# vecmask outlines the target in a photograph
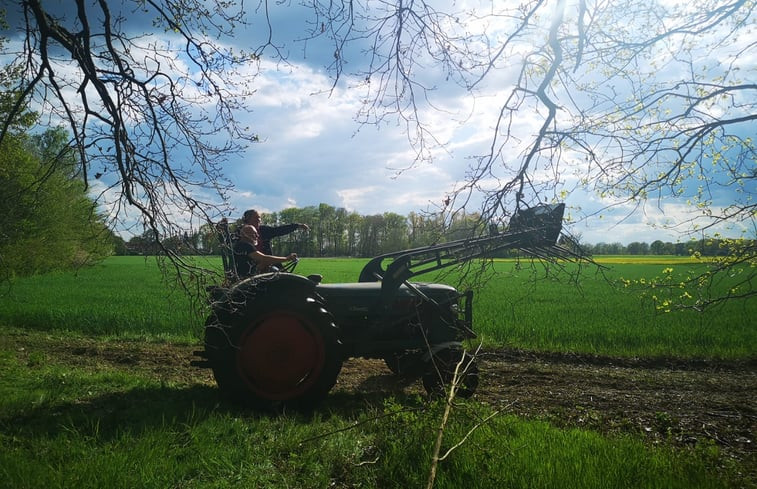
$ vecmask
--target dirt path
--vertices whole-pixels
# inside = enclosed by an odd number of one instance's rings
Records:
[[[476,399],[500,408],[505,412],[549,421],[559,426],[588,428],[609,434],[642,433],[651,443],[664,442],[684,446],[711,441],[720,446],[728,456],[738,459],[747,468],[747,480],[757,481],[757,362],[720,362],[648,361],[573,355],[539,354],[515,351],[486,351],[479,354],[481,381]],[[181,384],[214,384],[211,371],[195,369],[188,364],[196,347],[134,342],[99,342],[85,339],[65,342],[22,335],[2,338],[0,346],[14,349],[21,358],[33,351],[43,352],[50,362],[83,366],[123,366],[169,382]],[[423,392],[419,382],[399,382],[379,360],[351,359],[345,363],[335,391],[359,395],[364,392]]]
[[[677,444],[693,444],[710,439],[734,453],[754,456],[757,430],[757,367],[753,364],[720,363],[650,362],[591,357],[556,355],[538,355],[516,352],[485,353],[482,363],[487,380],[479,395],[493,403],[513,403],[512,411],[526,416],[546,418],[560,425],[583,426],[607,432],[638,431],[657,441],[670,441]]]
[[[479,354],[481,381],[475,398],[508,412],[531,418],[547,420],[559,426],[588,428],[610,434],[641,433],[653,443],[665,441],[679,446],[692,445],[710,440],[719,445],[727,453],[752,465],[753,476],[757,476],[757,364],[750,362],[737,363],[644,361],[586,356],[538,354],[514,351],[490,351]],[[397,382],[380,360],[350,360],[344,367],[337,389],[358,391],[365,388],[385,389]],[[423,391],[418,382],[403,389]]]

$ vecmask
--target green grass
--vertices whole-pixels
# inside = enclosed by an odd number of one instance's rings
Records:
[[[442,405],[425,403],[414,397],[376,401],[333,395],[313,415],[264,416],[219,403],[214,388],[199,384],[184,385],[161,382],[126,369],[73,367],[55,364],[55,356],[49,355],[40,363],[3,348],[0,358],[0,477],[7,488],[133,488],[195,487],[316,488],[338,487],[391,488],[425,487]],[[547,488],[726,488],[728,483],[709,473],[707,464],[718,458],[717,448],[706,446],[694,452],[649,446],[631,437],[606,438],[584,430],[561,430],[543,422],[529,422],[510,416],[499,416],[481,427],[440,465],[435,488],[489,488],[512,487]],[[490,408],[465,402],[453,418],[445,435],[445,451],[463,437],[477,420],[490,413]]]
[[[754,358],[757,352],[757,301],[734,301],[701,313],[691,310],[683,310],[666,313],[658,309],[650,297],[644,297],[642,290],[623,287],[618,280],[659,276],[663,265],[642,263],[614,264],[600,276],[585,272],[575,283],[567,275],[558,280],[536,280],[531,269],[517,270],[510,263],[498,263],[499,278],[477,292],[474,311],[476,329],[488,344],[503,345],[530,350],[589,353],[603,355],[622,356],[736,359]],[[543,276],[538,269],[536,278]]]
[[[617,280],[659,276],[661,270],[672,263],[683,268],[694,266],[685,259],[656,257],[651,265],[637,256],[622,264],[617,256],[608,262],[609,269],[601,275],[589,269],[583,271],[576,283],[566,274],[543,279],[544,268],[518,267],[510,260],[494,264],[498,274],[476,293],[474,305],[474,327],[486,345],[544,351],[575,352],[620,356],[735,359],[754,358],[757,347],[757,301],[739,301],[702,313],[692,311],[660,312],[649,298],[644,299],[640,291],[621,287]],[[202,333],[203,309],[198,314],[187,296],[166,283],[153,260],[133,257],[115,257],[76,274],[60,273],[31,277],[14,282],[0,300],[0,325],[45,331],[69,331],[75,334],[192,342],[198,339]],[[304,259],[297,267],[298,274],[321,273],[327,283],[355,282],[366,260],[342,259]],[[212,259],[204,264],[220,268],[220,260]],[[436,279],[431,275],[418,278],[429,281]],[[445,277],[447,283],[454,283],[454,277]]]
[[[125,338],[130,345],[151,342],[193,343],[201,334],[202,318],[192,314],[190,301],[165,283],[152,261],[132,258],[113,258],[96,267],[73,274],[51,274],[16,281],[0,299],[0,423],[0,480],[9,488],[231,487],[364,488],[425,487],[442,406],[413,396],[394,398],[332,393],[313,415],[263,416],[220,401],[216,386],[193,379],[158,378],[147,369],[98,361],[96,354],[87,362],[60,359],[54,345],[70,349],[75,342],[112,347]],[[532,281],[532,276],[508,261],[496,265],[501,274],[476,294],[476,327],[489,344],[534,349],[598,352],[604,354],[744,357],[755,354],[754,305],[748,304],[711,315],[673,319],[676,314],[660,314],[629,290],[617,289],[590,275],[584,276],[580,293],[570,282]],[[482,426],[440,465],[435,488],[722,488],[739,486],[738,466],[730,467],[716,446],[704,443],[690,450],[650,445],[631,435],[610,437],[582,429],[559,429],[547,423],[501,415]],[[302,260],[297,272],[323,274],[326,282],[354,282],[365,260]],[[443,449],[450,448],[493,408],[470,401],[461,403],[445,435]],[[658,272],[659,265],[613,264],[612,277]],[[20,351],[11,338],[28,334],[30,344],[44,345],[33,351]]]
[[[193,309],[187,296],[164,279],[154,260],[134,257],[113,257],[100,264],[72,273],[54,273],[20,279],[8,285],[0,299],[0,320],[7,325],[46,331],[63,330],[86,335],[112,336],[155,339],[162,338],[181,339],[195,341],[201,333],[202,321],[193,315]]]

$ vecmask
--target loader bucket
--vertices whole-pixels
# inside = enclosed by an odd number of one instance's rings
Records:
[[[564,202],[557,204],[546,204],[537,206],[527,209],[517,211],[510,220],[509,233],[528,233],[532,246],[552,246],[556,244],[562,228],[562,222],[565,206]]]

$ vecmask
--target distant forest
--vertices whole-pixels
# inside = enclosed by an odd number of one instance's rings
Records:
[[[263,215],[263,224],[274,226],[292,223],[303,223],[311,227],[308,232],[300,231],[272,240],[274,254],[282,255],[293,251],[304,257],[371,257],[386,253],[465,238],[490,232],[493,225],[499,231],[506,230],[506,225],[494,223],[485,229],[477,214],[457,214],[443,221],[439,216],[414,213],[404,216],[390,212],[373,215],[363,215],[326,204],[301,208],[289,208],[281,211]],[[566,246],[578,247],[592,255],[672,255],[687,256],[697,252],[704,256],[725,255],[727,250],[722,246],[723,241],[718,239],[706,239],[676,243],[657,240],[651,243],[633,242],[626,245],[619,243],[582,243],[579,238],[579,243],[562,243]],[[180,235],[163,238],[163,244],[166,248],[187,254],[220,255],[220,246],[214,225],[206,225],[196,230],[189,230]],[[125,240],[117,238],[116,255],[154,255],[159,251],[150,232]],[[239,225],[239,220],[230,220],[232,230]]]

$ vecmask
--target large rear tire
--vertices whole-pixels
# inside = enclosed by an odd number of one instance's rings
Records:
[[[237,314],[229,315],[225,325],[214,316],[209,317],[205,332],[206,352],[220,390],[233,400],[257,409],[310,409],[323,400],[336,382],[343,360],[337,329],[331,315],[326,310],[316,294],[293,289],[290,294],[260,294],[251,296]]]

